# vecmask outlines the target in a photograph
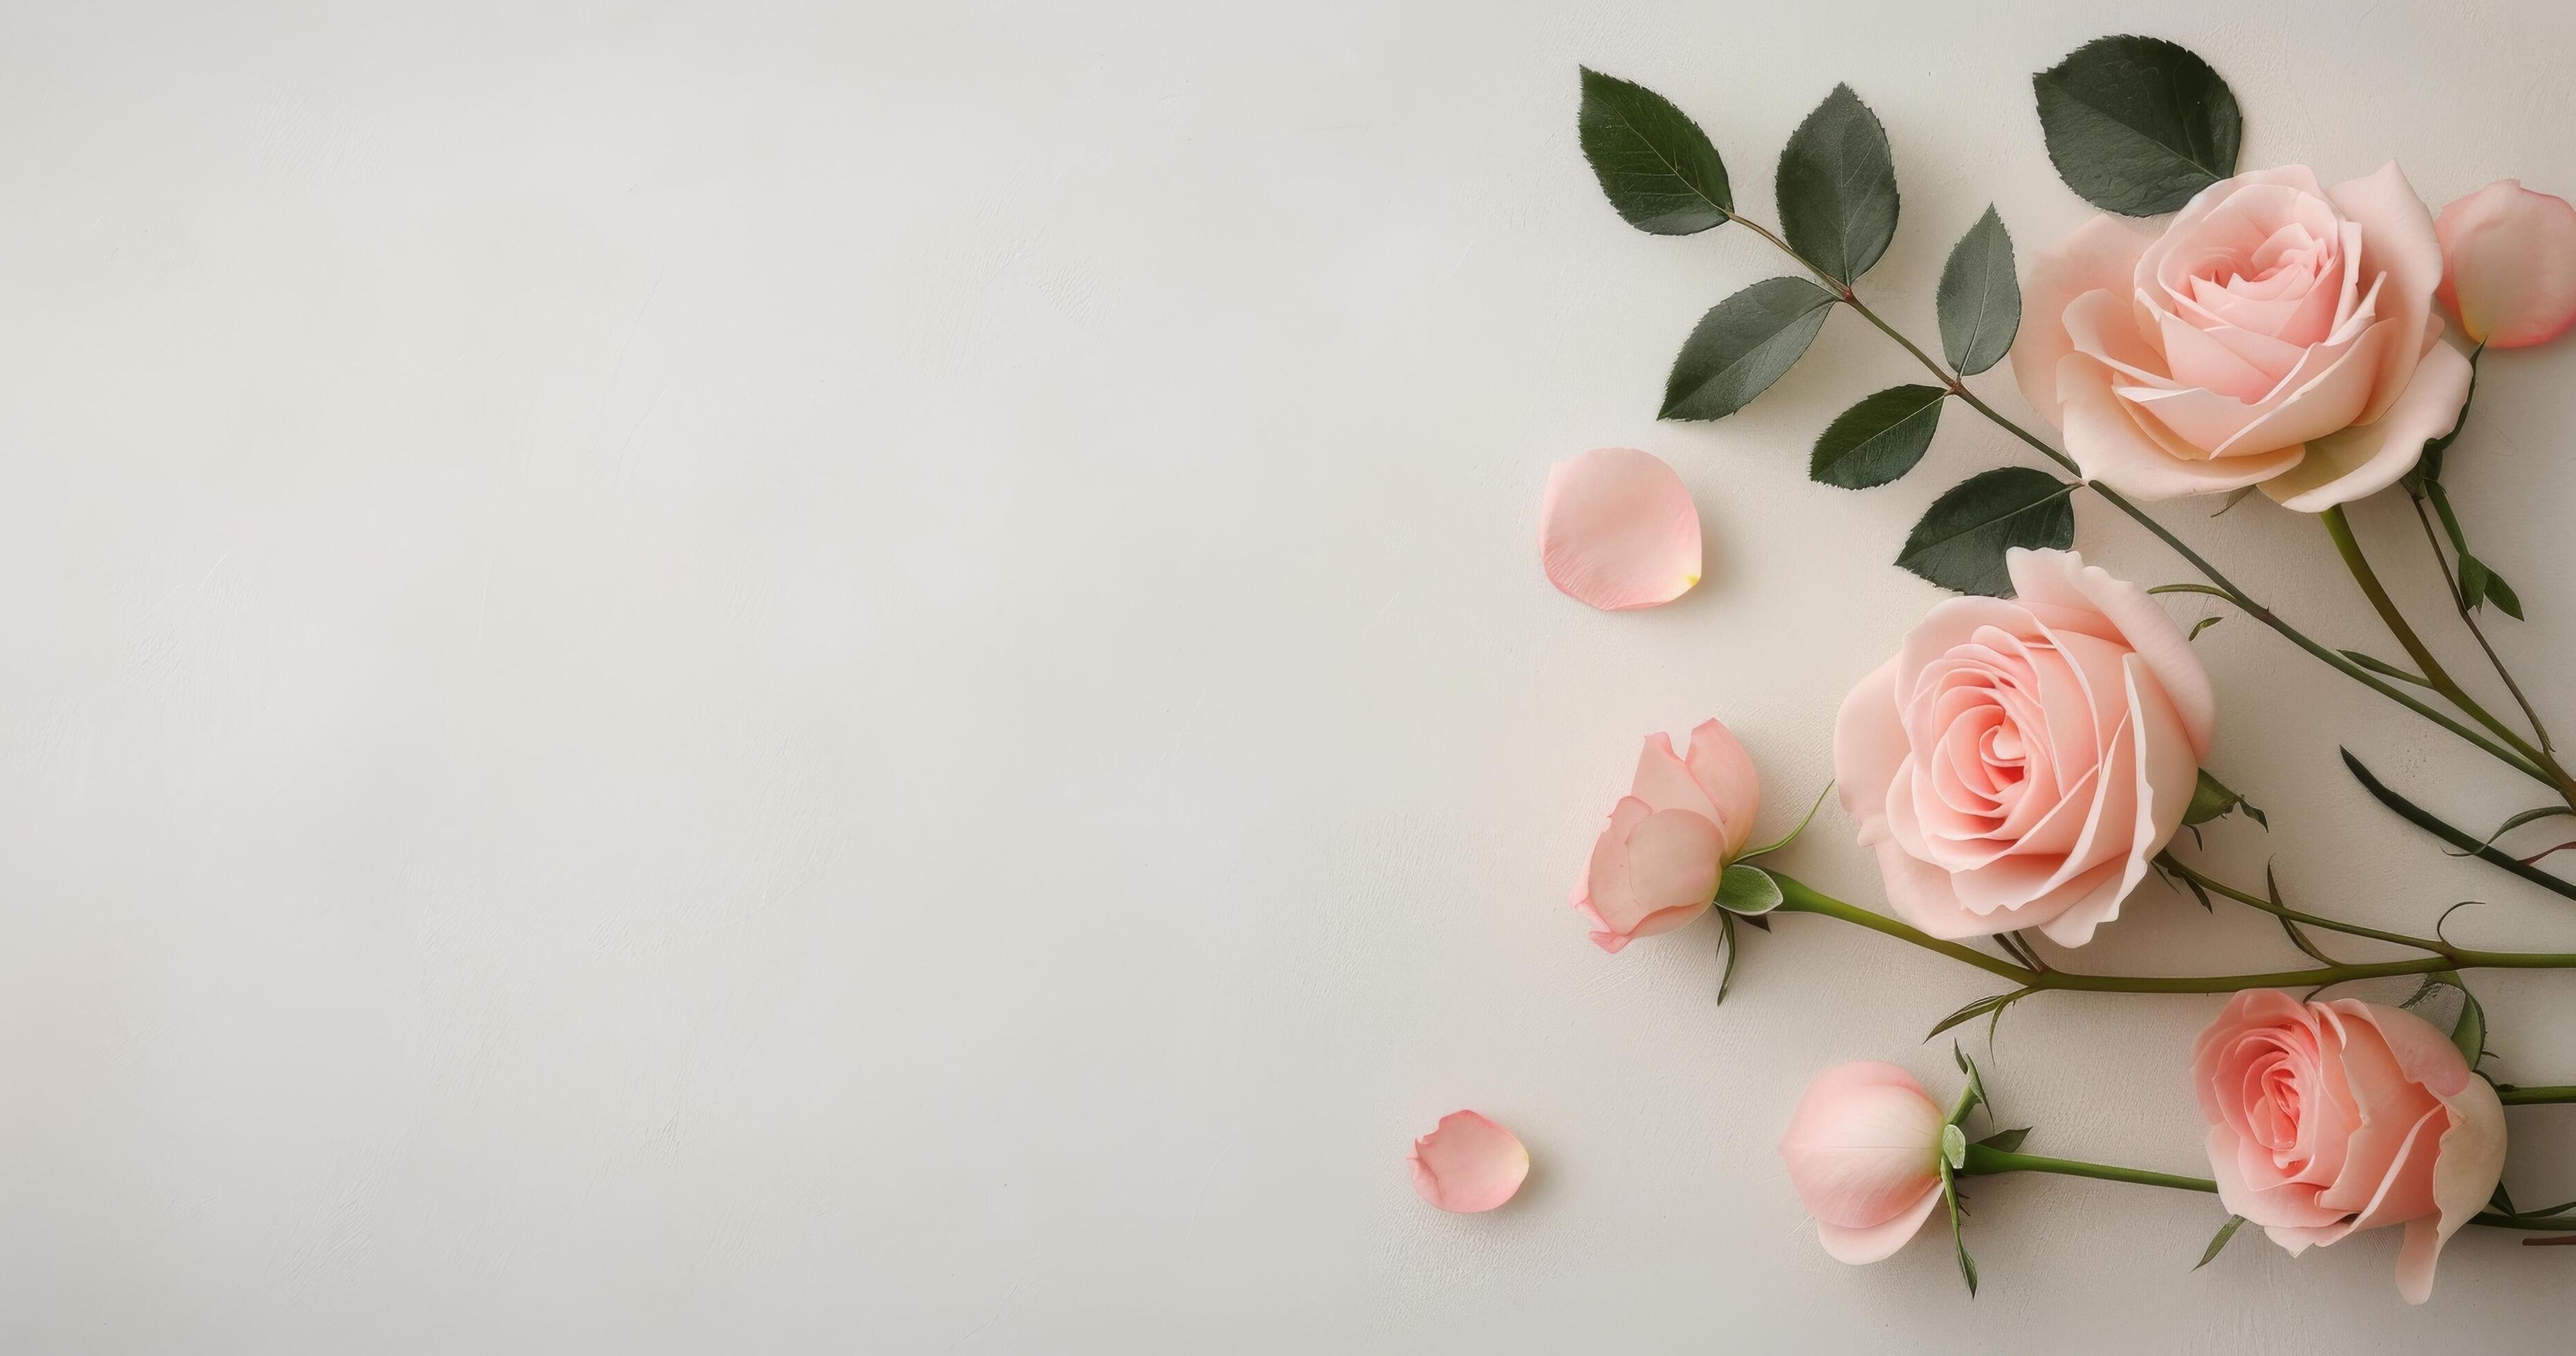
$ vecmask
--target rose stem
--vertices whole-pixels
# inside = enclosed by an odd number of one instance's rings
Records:
[[[2554,745],[2542,719],[2479,625],[2451,562],[2444,553],[2422,496],[2410,494],[2410,502],[2463,624],[2476,641],[2495,672],[2526,717],[2543,752],[2554,752]]]
[[[2556,780],[2528,758],[2502,746],[2418,700],[2289,625],[2231,581],[2214,566],[2135,505],[2103,483],[2087,479],[2080,482],[2156,536],[2220,589],[2231,603],[2322,662],[2541,782],[2556,785]],[[1961,376],[1943,366],[1858,299],[1852,288],[1799,255],[1786,241],[1758,223],[1730,212],[1727,219],[1751,230],[1813,275],[1828,291],[1905,350],[1943,382],[1944,388],[1990,421],[2079,478],[2081,469],[2069,458],[1993,408],[1967,388]]]
[[[2499,1089],[2500,1100],[2507,1106],[2565,1103],[2576,1103],[2576,1085],[2559,1085],[2555,1086],[2530,1086]]]
[[[2218,1185],[2211,1179],[2007,1151],[1972,1142],[1966,1149],[1965,1175],[1995,1175],[2014,1172],[2037,1172],[2216,1194]],[[2576,1218],[2534,1218],[2485,1211],[2469,1220],[2470,1224],[2530,1231],[2576,1231]]]
[[[2576,968],[2576,954],[2485,951],[2445,946],[2438,954],[2411,960],[2320,966],[2291,971],[2215,976],[2148,977],[2089,974],[2056,969],[2035,970],[1950,941],[1934,938],[1900,921],[1827,896],[1770,867],[1764,867],[1782,890],[1783,901],[1774,911],[1818,914],[1851,923],[1948,957],[2036,991],[2189,994],[2228,993],[2251,988],[2299,988],[2386,977],[2428,974],[2451,969],[2498,968],[2547,969]]]
[[[2429,686],[2502,739],[2518,753],[2544,770],[2564,801],[2576,808],[2576,783],[2546,750],[2535,747],[2468,695],[2449,674],[2400,612],[2361,550],[2341,505],[2336,505],[2318,515],[2347,568],[2365,596],[2416,665]]]
[[[2268,899],[2224,884],[2193,868],[2168,852],[2159,856],[2158,863],[2168,870],[2181,875],[2208,890],[2262,911],[2291,921],[2346,934],[2415,948],[2446,956],[2454,955],[2456,950],[2443,941],[2349,924],[2278,905]]]

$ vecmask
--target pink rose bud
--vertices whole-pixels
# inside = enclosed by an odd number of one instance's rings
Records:
[[[2037,927],[2060,945],[2081,946],[2109,919],[2180,825],[2214,736],[2214,701],[2208,678],[2181,631],[2145,592],[2064,551],[2016,550],[2007,555],[2017,598],[1960,597],[1941,602],[1908,634],[1898,654],[1861,681],[1839,710],[1833,747],[1838,793],[1863,845],[1875,848],[1889,900],[1902,918],[1936,937],[1952,939]]]
[[[1849,1264],[1864,1264],[1890,1257],[1910,1239],[1941,1200],[1939,1166],[1945,1115],[1915,1078],[1889,1063],[1862,1061],[1837,1066],[1816,1078],[1803,1095],[1779,1147],[1794,1190],[1817,1224],[1822,1245],[1830,1256]]]
[[[2386,488],[2414,466],[2426,441],[2452,429],[2468,396],[2471,366],[2459,351],[2438,341],[2441,322],[2432,305],[2444,264],[2431,215],[2393,162],[2370,176],[2325,188],[2307,168],[2294,166],[2239,175],[2204,188],[2152,239],[2104,215],[2037,257],[2025,286],[2024,321],[2010,354],[2016,378],[2034,410],[2062,427],[2066,451],[2088,476],[2144,500],[2257,486],[2292,510],[2318,512]]]
[[[1748,756],[1724,724],[1711,718],[1691,731],[1686,755],[1677,756],[1664,732],[1646,736],[1630,794],[1619,801],[1593,849],[1585,877],[1573,890],[1570,902],[1592,928],[1591,939],[1606,952],[1617,953],[1630,941],[1685,926],[1711,907],[1723,867],[1745,847],[1758,807],[1758,779]]]
[[[2576,324],[2576,210],[2566,200],[2522,188],[2517,180],[2501,180],[2446,206],[2435,224],[2445,267],[2439,295],[2472,340],[2494,348],[2532,346],[2555,338]]]
[[[2410,1303],[2429,1297],[2438,1254],[2448,1237],[2486,1206],[2500,1178],[2505,1158],[2505,1120],[2499,1098],[2440,1030],[2406,1010],[2347,999],[2305,1004],[2275,989],[2240,992],[2195,1043],[2193,1078],[2209,1125],[2208,1150],[2221,1201],[2229,1211],[2259,1225],[2293,1255],[2367,1229],[2404,1224],[2397,1268],[2399,1290]]]

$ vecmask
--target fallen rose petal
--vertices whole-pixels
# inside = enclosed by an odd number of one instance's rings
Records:
[[[2508,178],[2445,206],[2435,225],[2446,269],[2438,293],[2473,341],[2501,348],[2529,346],[2554,339],[2576,324],[2576,207],[2557,197],[2528,190]]]
[[[1433,1132],[1416,1140],[1410,1158],[1415,1189],[1426,1201],[1447,1212],[1476,1213],[1494,1209],[1509,1200],[1523,1184],[1530,1166],[1526,1148],[1511,1132],[1473,1110],[1460,1110],[1442,1118]]]
[[[1634,449],[1606,448],[1587,452],[1552,467],[1541,510],[1541,550],[1546,576],[1560,591],[1600,610],[1627,610],[1671,602],[1698,582],[1702,572],[1702,541],[1698,515],[1685,486],[1670,466],[1648,453]]]

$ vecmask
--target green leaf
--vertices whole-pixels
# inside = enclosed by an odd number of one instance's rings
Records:
[[[2486,600],[2495,603],[2500,610],[2518,621],[2525,619],[2522,604],[2518,597],[2503,578],[2490,570],[2488,574]]]
[[[2010,1004],[2039,991],[2036,987],[2025,987],[2006,994],[1988,996],[1967,1004],[1943,1019],[1926,1033],[1926,1041],[1944,1032],[1990,1012],[1997,1011]]]
[[[1977,1141],[1977,1145],[2005,1153],[2016,1152],[2031,1132],[2031,1127],[2019,1127],[1999,1131]]]
[[[1975,1107],[1989,1102],[1980,1072],[1973,1060],[1965,1055],[1963,1049],[1954,1041],[1954,1061],[1966,1078],[1962,1094],[1948,1119],[1948,1123],[1954,1126],[1960,1124]]]
[[[2196,640],[2200,634],[2224,620],[2224,616],[2212,615],[2200,619],[2193,626],[2187,636],[2187,640]]]
[[[2427,680],[2406,670],[2358,651],[2348,650],[2339,651],[2342,656],[2364,669],[2377,674],[2415,685],[2430,688]]]
[[[1955,1170],[1965,1166],[1967,1143],[1964,1133],[1956,1123],[1944,1125],[1941,1136],[1941,1150],[1945,1161]]]
[[[2460,1051],[2473,1072],[2486,1054],[2485,1041],[2487,1026],[2482,1006],[2467,987],[2451,972],[2443,972],[2442,979],[2460,991],[2463,1005],[2451,1033],[2452,1042]]]
[[[1950,1164],[1945,1160],[1939,1164],[1942,1193],[1946,1201],[1953,1232],[1957,1263],[1968,1290],[1973,1299],[1978,1289],[1978,1274],[1972,1258],[1964,1246],[1963,1229],[1963,1214],[1955,1175]]]
[[[1776,881],[1761,868],[1740,864],[1727,865],[1722,872],[1716,896],[1717,906],[1731,914],[1761,915],[1777,907],[1783,902],[1783,894]]]
[[[2243,1217],[2231,1214],[2213,1237],[2193,1271],[2207,1265],[2219,1255],[2246,1221]]]
[[[1807,262],[1848,286],[1881,257],[1895,232],[1899,203],[1890,147],[1882,126],[1847,84],[1838,85],[1793,133],[1778,164],[1776,189],[1783,232],[1792,248]]]
[[[2074,518],[2070,497],[2076,486],[2032,468],[2008,467],[1983,472],[1953,487],[1936,500],[1917,523],[1895,563],[1934,583],[1963,593],[2006,596],[2012,591],[2005,556],[2010,548],[2064,548],[2073,544]]]
[[[1811,343],[1836,297],[1804,279],[1781,277],[1758,282],[1730,296],[1706,313],[1685,342],[1669,376],[1660,418],[1694,420],[1719,419],[1743,407],[1782,376]]]
[[[1849,489],[1871,488],[1897,480],[1919,462],[1932,440],[1947,393],[1943,388],[1909,383],[1880,391],[1862,399],[1833,420],[1816,442],[1811,455],[1810,477],[1821,483]]]
[[[2564,816],[2576,817],[2576,810],[2563,805],[2548,805],[2516,813],[2505,820],[2476,848],[2465,850],[2445,849],[2446,856],[2473,856],[2478,849],[2490,847],[2512,830],[2545,818]]]
[[[1936,307],[1945,358],[1960,376],[1985,372],[2006,355],[2016,334],[2021,314],[2021,299],[2010,236],[1992,205],[1955,245],[1946,262],[1936,291]]]
[[[2239,106],[2225,83],[2205,61],[2171,41],[2122,34],[2092,40],[2032,79],[2047,150],[2062,179],[2081,197],[2104,210],[2131,216],[2148,216],[2176,210],[2201,189],[2234,173],[2242,130]]]
[[[2182,817],[2185,825],[2203,824],[2222,817],[2241,803],[2243,798],[2203,768],[2199,773],[2193,796]]]
[[[1731,190],[1724,164],[1705,133],[1670,101],[1639,85],[1584,68],[1577,130],[1581,147],[1604,192],[1621,216],[1638,229],[1660,235],[1688,235],[1722,224],[1732,218]]]
[[[1722,911],[1719,915],[1721,925],[1718,949],[1722,963],[1721,979],[1716,993],[1715,1004],[1722,1004],[1726,997],[1739,952],[1739,943],[1736,935],[1734,915]]]

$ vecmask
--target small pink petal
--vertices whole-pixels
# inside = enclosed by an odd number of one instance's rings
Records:
[[[1629,610],[1671,602],[1699,581],[1702,571],[1702,541],[1698,514],[1680,477],[1662,460],[1636,449],[1608,448],[1589,451],[1552,467],[1542,504],[1541,547],[1546,576],[1561,592],[1601,610]]]
[[[2529,346],[2552,340],[2576,325],[2576,207],[2557,197],[2524,189],[2516,180],[2501,180],[2444,207],[2435,225],[2445,266],[2439,293],[2472,340],[2502,348]]]
[[[1883,1260],[1900,1250],[1918,1231],[1943,1198],[1936,1180],[1915,1203],[1879,1224],[1856,1228],[1832,1224],[1820,1219],[1816,1221],[1819,1240],[1829,1257],[1850,1265],[1865,1265]]]
[[[1509,1200],[1521,1186],[1529,1169],[1528,1151],[1511,1132],[1473,1110],[1460,1110],[1442,1118],[1433,1132],[1416,1140],[1410,1160],[1415,1189],[1426,1201],[1447,1212],[1476,1213],[1494,1209]]]

